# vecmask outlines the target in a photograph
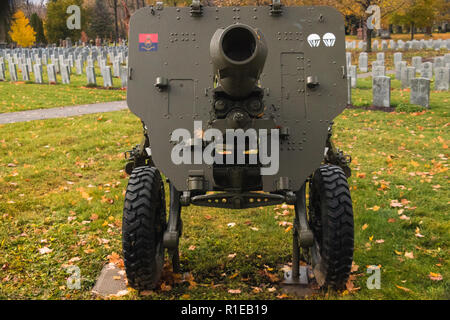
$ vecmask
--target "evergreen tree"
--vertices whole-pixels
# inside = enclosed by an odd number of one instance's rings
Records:
[[[108,37],[112,34],[113,30],[113,20],[110,13],[108,9],[105,5],[104,0],[96,0],[95,5],[93,9],[91,22],[89,30],[90,32],[90,37],[95,39],[97,37],[104,38]]]
[[[36,42],[39,43],[46,43],[46,39],[44,33],[43,23],[41,18],[35,13],[34,12],[31,16],[30,20],[30,24],[36,33]]]
[[[86,23],[86,11],[82,8],[83,0],[59,0],[57,1],[49,1],[47,5],[47,17],[45,27],[47,34],[47,38],[50,43],[58,43],[59,39],[64,39],[68,37],[75,41],[79,41],[81,34],[81,30],[75,29],[72,30],[67,27],[67,20],[70,15],[66,12],[68,7],[72,5],[78,5],[81,9],[81,28],[83,29]]]
[[[29,20],[25,16],[23,12],[19,10],[13,16],[14,20],[11,25],[11,29],[9,33],[12,40],[22,47],[28,47],[34,44],[36,40],[36,33],[33,29],[29,24]]]

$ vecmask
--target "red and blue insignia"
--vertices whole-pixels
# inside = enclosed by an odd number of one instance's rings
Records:
[[[139,34],[139,51],[149,52],[158,50],[158,35],[159,34],[156,33],[152,34]]]

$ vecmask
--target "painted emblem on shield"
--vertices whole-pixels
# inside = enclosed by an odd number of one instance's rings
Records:
[[[321,39],[319,35],[317,34],[312,34],[308,36],[307,40],[310,46],[313,47],[318,47],[320,44]]]
[[[333,47],[335,44],[336,38],[334,34],[332,33],[326,33],[323,37],[323,41],[325,45],[325,46],[329,47]]]
[[[149,52],[158,50],[158,34],[156,33],[154,34],[139,34],[139,51]]]

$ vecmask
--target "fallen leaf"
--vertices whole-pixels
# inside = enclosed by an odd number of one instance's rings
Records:
[[[414,257],[413,252],[405,252],[404,256],[410,259],[414,259]]]
[[[403,203],[402,205],[399,201],[398,203],[398,200],[394,199],[395,200],[391,200],[390,205],[392,207],[403,207]]]
[[[437,273],[430,272],[429,275],[428,275],[431,280],[435,281],[439,281],[443,280],[443,278],[441,274]]]
[[[188,250],[192,251],[196,249],[196,246],[194,245],[190,245],[192,246],[189,246]]]
[[[42,248],[39,248],[38,250],[40,254],[45,254],[49,253],[53,251],[53,249],[51,249],[46,246]]]
[[[167,285],[164,283],[161,284],[161,289],[162,291],[166,291],[166,292],[171,290],[172,289],[171,285]]]
[[[385,240],[383,239],[379,239],[375,241],[377,244],[380,244],[385,242]]]
[[[254,293],[258,293],[262,292],[262,289],[259,287],[252,287],[252,292]]]
[[[412,291],[410,289],[396,285],[395,284],[396,287],[404,291],[408,292]]]
[[[230,289],[229,288],[228,293],[235,294],[240,294],[241,292],[241,290],[239,289]]]
[[[368,228],[368,224],[364,224],[362,227],[362,230],[364,230]]]

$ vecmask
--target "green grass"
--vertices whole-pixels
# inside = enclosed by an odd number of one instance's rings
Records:
[[[46,67],[44,65],[43,70],[43,80],[44,84],[36,84],[31,81],[27,82],[23,82],[21,73],[18,69],[18,77],[20,81],[15,83],[9,82],[10,78],[9,71],[6,72],[7,82],[0,82],[0,93],[1,97],[0,106],[0,113],[67,106],[96,103],[123,100],[126,98],[126,91],[120,89],[120,78],[113,78],[113,89],[108,90],[101,87],[103,82],[98,68],[96,68],[96,75],[98,88],[86,88],[87,81],[85,75],[75,75],[75,68],[72,69],[71,80],[70,85],[62,84],[60,74],[57,75],[58,84],[54,85],[48,84],[48,80]],[[34,82],[34,74],[30,74],[30,75]],[[5,67],[8,71],[8,66]]]
[[[91,290],[102,267],[113,252],[121,253],[121,222],[123,197],[127,181],[122,153],[140,141],[142,132],[139,120],[127,110],[104,114],[12,124],[0,126],[0,299],[92,299]],[[449,92],[431,92],[431,110],[417,112],[407,101],[410,94],[399,89],[399,82],[393,80],[393,104],[404,108],[403,112],[388,113],[361,109],[348,109],[335,120],[334,139],[339,147],[352,155],[352,176],[349,180],[354,205],[355,223],[355,264],[360,267],[353,274],[356,291],[320,293],[309,298],[316,299],[449,299],[449,243],[450,239],[448,170],[449,114]],[[176,284],[167,291],[158,290],[149,296],[140,296],[132,290],[124,299],[276,299],[282,297],[278,279],[282,277],[282,269],[291,259],[291,232],[278,223],[282,221],[293,222],[293,209],[285,216],[277,215],[274,207],[234,211],[191,207],[183,208],[184,233],[181,243],[182,271],[191,273],[195,282],[191,286],[186,282]],[[371,100],[370,79],[359,80],[360,89],[354,90],[354,103],[359,106],[367,106]],[[366,286],[368,265],[381,265],[381,290],[369,290]],[[68,290],[66,267],[72,264],[81,268],[82,289]],[[443,281],[434,281],[429,278],[430,272],[442,275]],[[401,208],[391,207],[391,200],[404,200]],[[50,253],[40,254],[39,248],[51,248]],[[228,293],[229,289],[242,290],[240,294]],[[414,259],[406,257],[405,252],[413,252]],[[226,225],[232,222],[237,224],[231,228]],[[170,285],[170,273],[165,279]],[[404,214],[409,220],[401,219]]]

